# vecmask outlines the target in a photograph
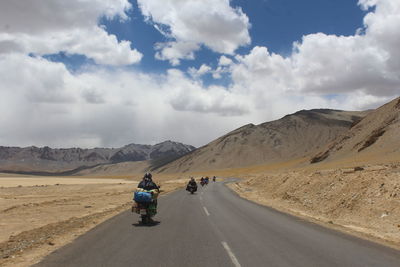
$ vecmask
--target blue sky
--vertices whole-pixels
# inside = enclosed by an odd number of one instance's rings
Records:
[[[233,0],[230,5],[234,7],[240,7],[250,20],[251,26],[249,30],[252,44],[237,48],[237,53],[246,54],[255,46],[266,46],[272,52],[286,56],[291,54],[293,42],[301,40],[303,35],[320,32],[337,35],[353,35],[357,29],[363,26],[362,21],[366,11],[362,11],[355,0],[308,0],[304,1],[282,0]],[[141,71],[148,72],[163,73],[172,66],[167,61],[157,60],[154,56],[154,43],[163,42],[168,39],[153,27],[150,23],[146,22],[135,0],[130,0],[133,8],[127,12],[130,19],[122,22],[119,17],[109,20],[105,18],[100,19],[99,24],[104,26],[107,32],[114,35],[120,40],[128,40],[132,42],[131,47],[136,49],[144,55],[140,63],[131,67],[140,69]],[[202,63],[216,65],[220,55],[203,46],[196,54],[195,60],[182,60],[180,65],[175,67],[184,71],[190,67],[200,67]],[[87,60],[84,56],[76,55],[68,56],[64,53],[47,56],[54,61],[64,62],[71,70],[76,71],[82,64],[94,64],[92,60]],[[208,75],[207,80],[211,83],[218,83]]]
[[[0,82],[0,126],[0,145],[68,147],[116,147],[131,143],[153,144],[167,140],[174,140],[197,146],[201,146],[230,131],[249,123],[257,124],[277,119],[302,109],[327,108],[347,110],[362,110],[376,108],[400,95],[400,2],[396,0],[197,0],[85,0],[55,0],[27,1],[23,10],[16,0],[0,1]]]
[[[285,55],[291,52],[293,42],[301,40],[302,36],[313,33],[322,32],[327,34],[344,35],[353,35],[358,28],[362,27],[362,20],[365,13],[357,6],[357,1],[351,0],[307,0],[303,1],[283,0],[257,0],[253,1],[237,0],[231,3],[241,7],[249,17],[253,27],[249,30],[252,37],[252,46],[267,46],[272,52]]]

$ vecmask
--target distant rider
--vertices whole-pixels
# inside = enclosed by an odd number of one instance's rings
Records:
[[[197,190],[197,184],[194,178],[192,176],[191,178],[187,185],[186,190],[189,191],[190,187],[196,188],[195,189],[196,192]]]

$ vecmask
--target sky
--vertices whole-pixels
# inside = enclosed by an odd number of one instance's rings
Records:
[[[251,0],[68,0],[49,0],[27,1],[2,0],[0,6],[0,146],[98,147],[119,147],[130,143],[151,144],[172,140],[196,146],[201,146],[230,131],[249,123],[257,124],[277,119],[303,109],[326,108],[349,110],[364,110],[377,107],[400,96],[400,0]]]

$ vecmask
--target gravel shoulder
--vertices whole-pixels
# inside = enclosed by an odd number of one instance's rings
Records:
[[[399,249],[400,247],[400,164],[387,164],[379,165],[348,168],[342,168],[319,170],[302,170],[280,171],[243,176],[243,181],[228,185],[242,197],[263,205],[321,224],[327,227],[345,232]]]

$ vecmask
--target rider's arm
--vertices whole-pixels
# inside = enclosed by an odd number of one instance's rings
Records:
[[[144,188],[144,182],[142,181],[138,184],[137,188]]]
[[[159,192],[159,186],[156,185],[156,183],[152,182],[152,189],[158,190]]]

